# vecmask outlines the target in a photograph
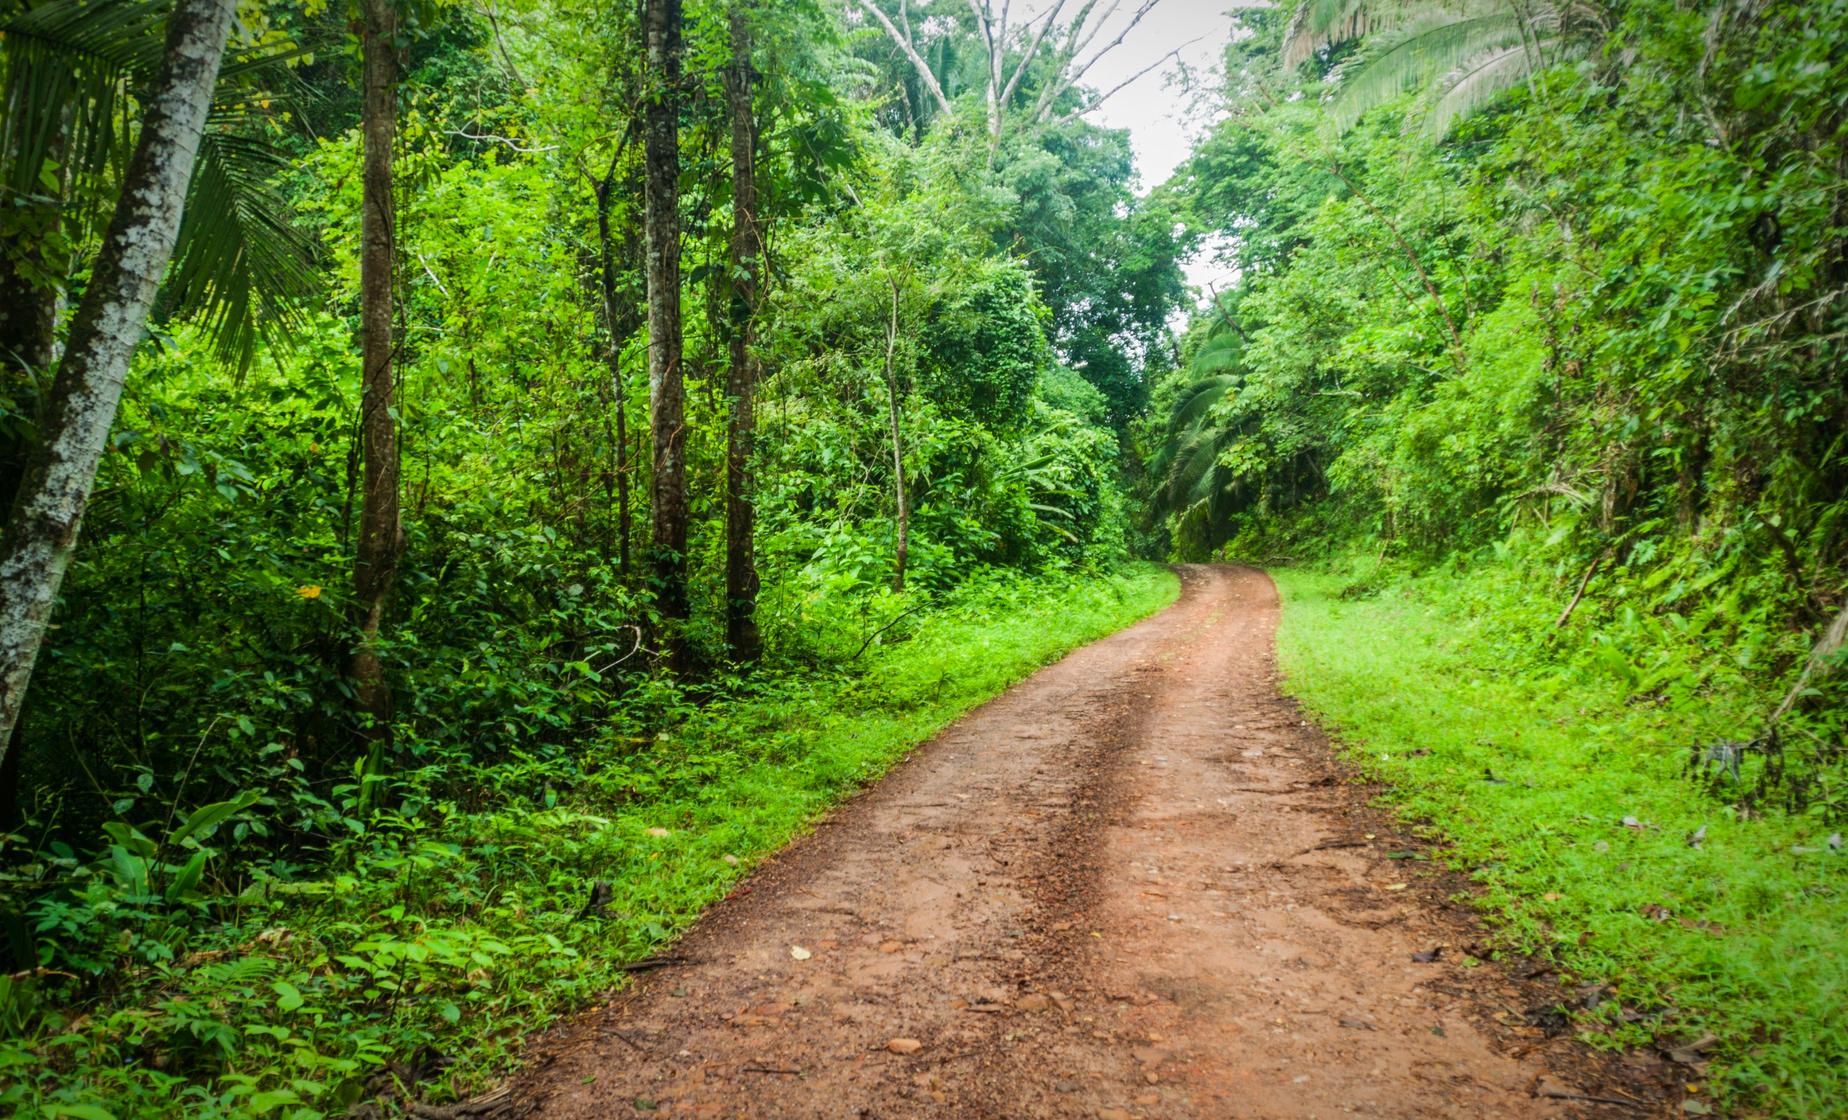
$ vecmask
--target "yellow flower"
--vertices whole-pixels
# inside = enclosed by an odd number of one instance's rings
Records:
[[[322,586],[310,584],[298,587],[295,592],[298,596],[304,599],[316,599],[322,594]]]

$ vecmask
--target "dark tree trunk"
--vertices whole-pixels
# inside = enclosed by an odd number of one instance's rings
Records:
[[[377,747],[390,743],[392,694],[377,652],[385,605],[394,582],[401,549],[399,458],[394,410],[393,283],[395,219],[392,172],[397,75],[395,15],[388,0],[365,0],[362,124],[364,143],[361,230],[361,333],[363,366],[360,433],[364,465],[362,501],[355,561],[355,616],[360,638],[348,666],[368,739]]]
[[[651,551],[658,609],[666,627],[665,640],[670,663],[683,668],[686,660],[684,624],[689,612],[687,588],[687,546],[689,507],[684,457],[684,419],[678,223],[678,116],[681,99],[681,0],[646,0],[645,29],[649,84],[644,124],[645,204],[644,227],[647,287],[651,434],[653,443]]]
[[[59,302],[57,288],[34,284],[10,254],[0,254],[0,397],[15,414],[0,424],[0,508],[11,509],[36,438],[41,378],[48,375],[56,359],[55,330]],[[22,247],[23,252],[38,256],[33,247]],[[31,262],[42,266],[42,258]]]
[[[45,403],[39,437],[29,457],[0,549],[0,753],[12,737],[61,582],[73,555],[83,515],[121,395],[128,367],[176,240],[188,186],[235,8],[234,0],[179,0],[168,21],[163,60],[143,100],[145,110],[135,150],[123,175],[121,192]]]
[[[754,553],[754,475],[753,471],[755,367],[751,346],[762,254],[755,185],[755,125],[753,120],[751,42],[743,11],[735,6],[731,13],[733,64],[727,88],[731,111],[731,151],[733,174],[733,225],[731,252],[728,395],[730,405],[727,450],[727,562],[726,566],[727,640],[734,658],[754,661],[762,645],[755,614],[759,582]]]
[[[891,284],[891,308],[887,331],[885,359],[885,372],[889,394],[889,418],[894,470],[896,525],[895,566],[893,591],[903,591],[908,555],[908,510],[904,471],[901,423],[901,389],[897,374],[895,361],[900,293],[898,284],[895,279]]]
[[[61,120],[45,155],[54,166],[55,190],[48,196],[17,198],[10,224],[17,233],[13,244],[0,253],[0,395],[16,414],[0,426],[0,510],[11,510],[37,436],[42,390],[57,362],[56,324],[62,309],[64,286],[63,266],[48,249],[60,236],[68,167],[65,158],[69,123]],[[43,164],[30,175],[35,184],[40,180]]]
[[[613,170],[598,183],[596,191],[599,243],[600,291],[608,339],[607,355],[614,413],[615,477],[618,524],[617,530],[619,571],[626,576],[630,570],[631,518],[626,416],[626,391],[620,360],[623,343],[642,323],[632,301],[622,299],[617,281],[616,252],[612,237],[610,215],[616,183]],[[632,237],[625,237],[624,261],[632,259]]]

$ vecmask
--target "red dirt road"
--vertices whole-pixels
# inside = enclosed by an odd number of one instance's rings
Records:
[[[1523,1025],[1522,1011],[1557,996],[1488,966],[1465,967],[1472,929],[1443,899],[1457,881],[1388,853],[1407,848],[1277,688],[1272,648],[1279,601],[1268,578],[1252,569],[1183,567],[1183,598],[1168,611],[1070,655],[964,719],[754,874],[676,947],[687,963],[646,974],[608,1006],[538,1041],[536,1062],[514,1087],[514,1098],[543,1117],[960,1118],[1198,1118],[1638,1116],[1661,1109],[1618,1066]],[[1413,958],[1442,944],[1436,962]]]

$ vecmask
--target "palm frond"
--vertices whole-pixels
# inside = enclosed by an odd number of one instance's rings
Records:
[[[170,0],[48,0],[16,12],[0,23],[0,149],[7,164],[1,182],[13,193],[27,196],[40,190],[39,177],[48,160],[64,165],[79,183],[93,182],[123,164],[130,141],[130,88],[151,79],[162,59]],[[220,70],[220,93],[308,52],[292,43],[270,43],[230,52]]]
[[[1524,46],[1520,18],[1510,9],[1503,8],[1466,14],[1446,13],[1428,15],[1372,39],[1353,60],[1343,64],[1334,76],[1340,87],[1328,108],[1340,127],[1349,128],[1365,113],[1408,92],[1429,86],[1438,77],[1467,66],[1486,55]]]
[[[258,339],[277,340],[276,329],[294,324],[318,288],[312,242],[291,224],[289,206],[270,183],[286,163],[282,155],[267,143],[220,128],[208,128],[202,140],[171,267],[155,314],[194,320],[207,331],[221,360],[247,369]]]
[[[1374,24],[1369,4],[1364,0],[1303,0],[1293,12],[1284,32],[1282,47],[1283,66],[1292,70],[1326,48],[1362,38],[1370,32]]]
[[[1177,510],[1187,508],[1204,501],[1210,501],[1231,482],[1225,469],[1218,461],[1220,453],[1232,437],[1232,433],[1221,431],[1205,436],[1193,452],[1186,474],[1192,480],[1174,503]]]
[[[162,58],[170,0],[49,0],[11,13],[0,23],[0,151],[4,155],[0,189],[52,205],[75,199],[89,207],[78,221],[100,219],[130,145],[136,111],[131,91],[152,77]],[[171,270],[155,314],[193,318],[207,329],[221,358],[246,367],[259,337],[293,321],[317,287],[311,243],[291,226],[287,204],[268,183],[285,165],[285,156],[254,136],[253,122],[273,100],[257,84],[306,50],[298,45],[269,43],[238,50],[225,59],[194,173]],[[58,164],[62,185],[41,181],[46,169]]]
[[[126,79],[133,74],[151,74],[162,54],[164,25],[171,6],[158,0],[53,0],[15,13],[0,28],[4,75],[0,80],[0,152],[6,153],[5,187],[17,194],[36,194],[42,169],[51,159],[78,170],[79,177],[95,175],[126,158],[127,139],[122,126]]]
[[[1532,52],[1525,46],[1517,44],[1497,51],[1487,52],[1445,78],[1441,93],[1425,117],[1425,129],[1435,139],[1442,139],[1458,120],[1477,111],[1498,95],[1522,83],[1532,71]]]
[[[1170,414],[1169,426],[1171,433],[1196,429],[1212,408],[1236,388],[1239,379],[1232,375],[1218,375],[1195,383],[1186,389]]]

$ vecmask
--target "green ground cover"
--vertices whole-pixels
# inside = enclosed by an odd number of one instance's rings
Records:
[[[1615,997],[1579,1018],[1584,1036],[1600,1043],[1689,1042],[1708,1034],[1718,1038],[1706,1076],[1689,1076],[1724,1107],[1809,1118],[1848,1115],[1848,854],[1832,848],[1827,794],[1808,813],[1743,813],[1684,774],[1692,744],[1752,736],[1775,697],[1754,690],[1726,666],[1705,665],[1696,642],[1678,656],[1629,657],[1604,634],[1544,640],[1564,596],[1494,562],[1461,572],[1446,565],[1417,576],[1377,576],[1370,556],[1353,563],[1274,572],[1285,602],[1278,647],[1290,690],[1323,722],[1365,772],[1390,784],[1389,801],[1428,831],[1481,886],[1475,897],[1505,948],[1550,955],[1576,981],[1607,983]]]
[[[97,897],[40,908],[41,922],[70,922],[73,941],[107,933],[108,949],[136,959],[107,998],[76,1011],[36,1006],[26,984],[5,980],[8,1038],[0,1043],[0,1100],[10,1115],[107,1120],[151,1115],[316,1117],[337,1113],[388,1078],[441,1071],[404,1091],[424,1101],[470,1094],[502,1075],[529,1031],[621,984],[620,966],[655,951],[722,896],[758,857],[782,846],[829,806],[872,779],[951,720],[1069,650],[1156,611],[1179,594],[1173,574],[1145,563],[1108,575],[984,576],[846,665],[760,673],[722,699],[692,697],[661,680],[662,696],[633,701],[671,710],[646,743],[613,736],[569,757],[533,758],[481,768],[475,792],[456,796],[454,776],[405,775],[348,842],[311,867],[267,866],[239,897],[215,900],[216,924],[197,913],[174,915],[152,898],[104,898],[109,876],[96,873]],[[596,883],[609,884],[599,913],[586,911]]]

